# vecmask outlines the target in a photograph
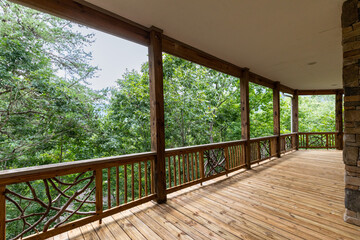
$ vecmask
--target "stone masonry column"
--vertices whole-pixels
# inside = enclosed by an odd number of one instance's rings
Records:
[[[345,92],[344,106],[345,112],[345,131],[344,129],[345,139],[343,157],[345,165],[345,206],[346,208],[344,218],[346,222],[360,226],[360,140],[360,57],[360,20],[359,18],[360,4],[359,0],[348,0],[343,3],[342,14],[343,46],[343,84]]]

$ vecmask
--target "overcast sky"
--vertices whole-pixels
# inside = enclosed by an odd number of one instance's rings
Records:
[[[87,50],[93,52],[93,58],[92,65],[97,66],[101,69],[97,72],[98,77],[87,81],[91,84],[89,87],[98,90],[108,87],[115,86],[115,81],[120,78],[121,78],[126,69],[132,70],[133,69],[140,71],[142,64],[148,61],[148,48],[138,44],[92,29],[78,28],[83,33],[95,32],[95,41],[89,49]]]

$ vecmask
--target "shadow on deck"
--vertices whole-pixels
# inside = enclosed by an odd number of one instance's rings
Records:
[[[177,239],[359,239],[360,233],[360,228],[343,222],[344,204],[344,168],[341,151],[298,151],[255,167],[250,171],[241,171],[233,174],[228,178],[223,177],[207,182],[202,187],[196,186],[168,195],[168,203],[160,205],[150,202],[104,219],[102,224],[95,222],[62,234],[50,239]]]

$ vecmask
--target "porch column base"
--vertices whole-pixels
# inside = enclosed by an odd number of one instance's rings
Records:
[[[346,206],[344,217],[344,221],[348,223],[353,224],[360,226],[360,172],[359,161],[358,166],[352,166],[346,165],[345,168],[345,182],[346,186],[345,191],[345,208]]]
[[[360,226],[360,213],[357,213],[349,211],[350,210],[346,210],[345,214],[344,215],[344,221],[347,223],[355,225]],[[354,214],[358,216],[356,217],[350,217],[354,215]],[[351,212],[350,214],[347,212]]]

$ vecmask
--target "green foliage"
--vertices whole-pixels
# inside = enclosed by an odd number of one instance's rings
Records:
[[[0,1],[0,10],[2,14],[0,18],[0,126],[0,156],[2,168],[7,168],[6,163],[11,160],[11,167],[18,167],[79,159],[89,156],[86,147],[86,142],[94,133],[98,124],[98,113],[95,104],[102,96],[80,83],[95,75],[96,68],[88,64],[92,54],[84,51],[84,47],[91,44],[93,35],[84,36],[78,32],[74,31],[70,22],[54,17],[4,1]]]
[[[249,93],[250,115],[250,134],[251,138],[270,136],[273,135],[273,106],[272,89],[267,88],[250,82],[249,87]]]
[[[281,134],[291,133],[292,115],[292,98],[284,95],[285,94],[281,94],[280,97],[280,116],[281,116],[280,120],[280,124]]]
[[[314,96],[299,96],[299,132],[331,132],[335,131],[335,95],[316,95]]]
[[[239,79],[227,75],[164,53],[163,59],[164,65],[164,85],[165,107],[165,122],[166,144],[166,148],[204,144],[208,143],[235,140],[241,138],[240,107]]]
[[[104,133],[101,148],[103,151],[102,155],[106,155],[108,156],[150,151],[151,147],[150,118],[150,108],[149,85],[148,64],[144,64],[141,73],[134,71],[129,71],[124,74],[122,79],[118,79],[116,88],[111,89],[111,96],[109,104],[106,109],[102,129]]]

